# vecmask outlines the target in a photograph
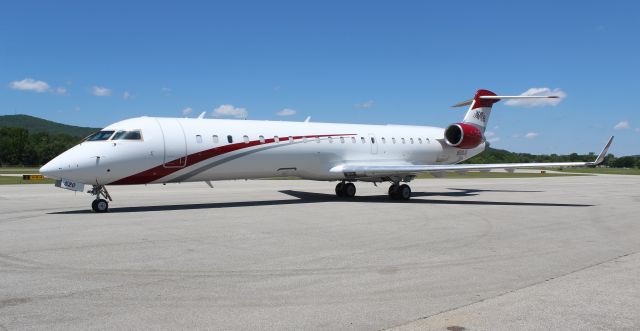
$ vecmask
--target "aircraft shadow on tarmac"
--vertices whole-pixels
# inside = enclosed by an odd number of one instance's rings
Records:
[[[297,198],[289,200],[270,200],[208,203],[128,207],[117,207],[108,209],[110,213],[144,212],[153,211],[162,211],[208,209],[242,207],[298,204],[328,202],[359,203],[367,202],[374,203],[397,203],[463,205],[523,206],[556,207],[589,207],[594,205],[586,204],[552,203],[472,200],[457,200],[425,199],[421,197],[465,197],[476,196],[483,192],[526,193],[543,192],[538,191],[498,190],[464,189],[450,188],[448,192],[412,192],[412,199],[407,201],[397,200],[390,200],[387,195],[367,196],[357,196],[353,198],[339,198],[333,194],[287,190],[283,190],[278,192]],[[80,210],[53,212],[48,214],[77,214],[94,213],[88,210]]]

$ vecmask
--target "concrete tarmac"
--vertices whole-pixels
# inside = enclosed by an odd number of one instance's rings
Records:
[[[90,196],[45,185],[0,185],[0,330],[173,329],[284,329],[377,330],[396,327],[402,330],[439,330],[640,329],[640,188],[640,176],[596,176],[496,179],[430,179],[411,182],[415,197],[409,202],[388,201],[385,186],[357,183],[358,197],[342,200],[333,195],[334,183],[287,180],[237,181],[214,182],[214,190],[203,183],[117,187],[108,187],[113,197],[110,214],[90,213]]]

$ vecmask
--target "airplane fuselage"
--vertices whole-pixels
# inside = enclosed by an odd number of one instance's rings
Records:
[[[374,165],[451,164],[460,162],[483,151],[487,144],[483,143],[472,149],[461,149],[449,146],[443,140],[443,128],[424,126],[338,124],[328,123],[208,119],[138,117],[115,123],[102,129],[105,137],[94,140],[86,140],[51,161],[47,169],[54,177],[69,179],[88,184],[116,185],[259,178],[283,176],[294,176],[315,180],[344,180],[346,175],[329,171],[335,166],[346,163]],[[139,132],[133,139],[118,139],[118,133],[125,136],[130,132]]]

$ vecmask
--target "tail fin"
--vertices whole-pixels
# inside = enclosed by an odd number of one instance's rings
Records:
[[[558,98],[558,96],[499,96],[489,90],[479,89],[476,93],[473,99],[462,102],[455,105],[452,107],[460,107],[470,105],[469,109],[464,118],[463,123],[474,125],[484,132],[489,119],[493,104],[503,99],[514,99],[537,98]]]

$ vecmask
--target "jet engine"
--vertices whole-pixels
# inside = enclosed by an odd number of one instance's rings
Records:
[[[447,127],[444,133],[445,138],[447,145],[463,149],[471,149],[476,147],[483,142],[483,135],[481,130],[475,126],[469,124],[461,123],[455,123]]]

